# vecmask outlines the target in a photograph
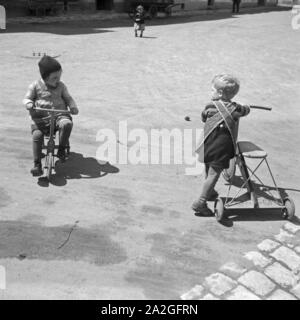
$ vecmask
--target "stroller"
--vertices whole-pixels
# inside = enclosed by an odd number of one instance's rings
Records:
[[[227,195],[226,197],[219,197],[215,200],[214,207],[214,213],[218,222],[221,222],[224,218],[226,210],[242,203],[239,199],[244,197],[238,198],[243,188],[247,188],[247,198],[251,200],[253,208],[259,208],[260,206],[257,193],[255,189],[255,183],[251,180],[254,176],[260,183],[266,193],[267,192],[269,199],[277,205],[277,207],[281,208],[282,218],[292,220],[295,214],[295,205],[292,199],[285,195],[283,197],[276,183],[267,159],[267,152],[255,144],[249,141],[237,141],[236,156],[230,161],[230,165],[228,169],[223,170],[222,174],[224,178],[229,184]],[[258,168],[265,163],[274,185],[274,189],[278,194],[280,198],[275,198],[268,188],[257,175]],[[236,167],[239,167],[240,173],[241,171],[242,184],[236,193],[231,199],[229,196],[235,177]],[[245,159],[255,159],[258,163],[253,171],[247,164]],[[250,108],[267,110],[271,111],[271,108],[258,106],[250,106]]]

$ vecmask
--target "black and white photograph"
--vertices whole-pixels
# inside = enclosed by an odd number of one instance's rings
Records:
[[[98,300],[97,319],[154,318],[173,315],[182,320],[200,317],[203,300],[300,300],[300,146],[300,0],[0,0],[0,300],[73,300]],[[150,302],[141,309],[133,301]]]

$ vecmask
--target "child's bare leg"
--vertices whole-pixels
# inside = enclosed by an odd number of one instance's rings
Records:
[[[57,156],[60,158],[64,158],[65,156],[65,148],[68,144],[69,138],[72,130],[73,124],[71,120],[69,119],[61,119],[57,124],[59,132],[59,146]]]
[[[201,191],[200,199],[203,199],[205,202],[208,199],[211,192],[214,188],[216,184],[223,169],[218,167],[214,167],[210,166],[208,170],[207,178],[206,178],[202,188],[202,193]]]
[[[206,180],[208,176],[209,166],[208,164],[205,164],[205,178]]]
[[[42,149],[43,142],[44,136],[43,132],[37,129],[32,132],[32,144],[33,150],[34,166],[31,170],[31,172],[34,176],[41,175],[42,173],[41,163]]]
[[[73,124],[71,120],[69,119],[63,119],[58,122],[59,135],[59,146],[64,148],[67,144],[72,130]]]
[[[218,193],[214,188],[214,187],[210,190],[207,201],[213,201],[218,197]],[[208,174],[210,166],[207,164],[205,164],[205,179],[209,178],[208,177]]]
[[[213,191],[223,169],[222,168],[209,166],[208,171],[206,166],[206,168],[207,176],[204,182],[202,189],[202,191],[198,200],[193,203],[192,208],[196,211],[205,214],[212,214],[211,210],[207,208],[207,206],[206,202],[207,202],[212,191]]]

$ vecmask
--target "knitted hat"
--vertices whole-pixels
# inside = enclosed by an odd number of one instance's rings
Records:
[[[44,81],[51,73],[61,70],[61,66],[59,62],[55,59],[49,56],[45,55],[44,55],[38,63],[41,76]]]

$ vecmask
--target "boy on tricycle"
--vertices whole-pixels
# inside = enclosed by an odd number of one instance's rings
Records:
[[[32,121],[31,127],[33,151],[34,165],[31,170],[32,176],[39,176],[43,174],[41,161],[42,155],[42,148],[44,140],[44,135],[49,135],[50,131],[50,121],[51,117],[47,111],[41,111],[42,108],[60,110],[64,111],[63,113],[57,113],[55,121],[55,129],[59,131],[59,143],[57,157],[64,161],[65,159],[65,149],[68,144],[69,139],[73,126],[72,117],[65,112],[69,108],[71,114],[75,115],[79,113],[76,103],[69,93],[64,83],[60,81],[62,70],[60,63],[55,59],[45,54],[38,63],[41,76],[41,79],[34,82],[30,85],[23,101],[23,103],[30,114]],[[35,105],[39,107],[37,111]]]

